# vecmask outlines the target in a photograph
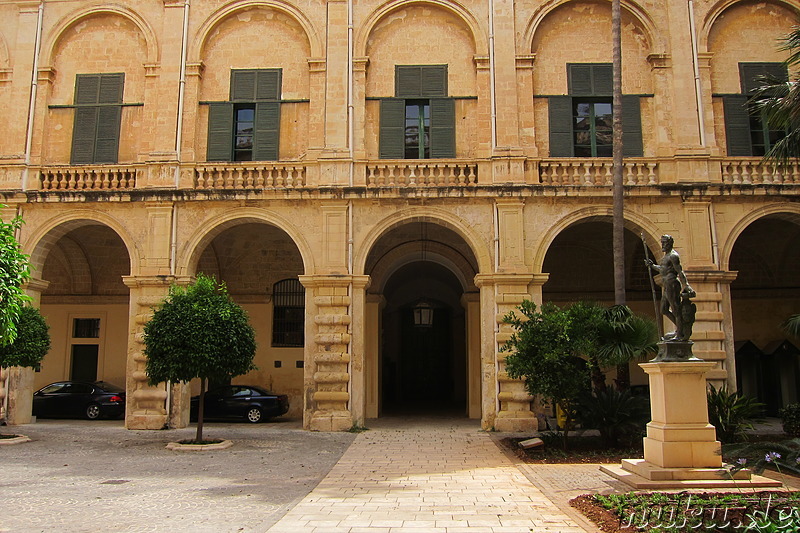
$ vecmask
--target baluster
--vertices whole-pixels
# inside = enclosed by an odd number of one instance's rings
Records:
[[[800,165],[799,165],[795,163],[791,165],[792,170],[791,171],[791,179],[792,183],[800,183]]]
[[[603,167],[605,168],[604,183],[604,185],[609,186],[607,185],[612,185],[613,182],[612,165],[611,163],[603,163]]]
[[[288,188],[292,188],[294,184],[294,176],[296,172],[296,167],[287,167],[287,174],[286,185]]]
[[[623,167],[625,171],[625,185],[631,186],[636,184],[633,172],[634,165],[631,163],[625,163]]]
[[[416,180],[416,169],[417,171],[416,165],[407,165],[409,172],[408,179],[407,177],[406,184],[408,186],[413,187],[417,185]]]
[[[306,168],[303,164],[298,170],[298,183],[295,185],[298,187],[302,187],[306,186],[307,182],[306,181]]]
[[[205,187],[206,180],[203,167],[197,167],[195,170],[196,187],[199,189],[204,189]]]
[[[457,186],[465,186],[465,169],[466,165],[458,165],[456,168],[457,173],[455,176],[455,182]]]
[[[242,166],[238,168],[232,169],[231,174],[233,180],[233,184],[235,188],[240,189],[242,188],[244,184],[243,171]]]
[[[368,165],[366,169],[367,175],[367,187],[374,187],[375,185],[375,167],[369,166]]]
[[[758,184],[760,183],[767,184],[771,183],[771,176],[769,168],[767,166],[758,164],[752,164],[752,176],[751,178],[754,184]]]
[[[724,162],[721,166],[722,178],[722,182],[725,183],[731,183],[730,169],[730,165]]]
[[[276,188],[281,188],[285,186],[285,178],[284,174],[286,170],[285,166],[284,168],[276,168]]]
[[[105,170],[100,170],[100,179],[99,188],[106,189],[110,188],[110,174],[117,169],[109,169]]]
[[[264,183],[265,183],[263,175],[263,167],[258,167],[256,170],[257,174],[255,178],[254,185],[254,187],[260,189],[264,188]]]
[[[593,165],[591,162],[584,162],[583,165],[584,172],[583,177],[583,185],[590,186],[594,185],[591,174],[592,169]]]
[[[749,164],[745,161],[741,161],[741,176],[743,184],[752,184],[749,169]]]
[[[781,167],[778,165],[772,167],[773,170],[772,175],[772,183],[776,184],[780,184],[784,182],[783,177],[781,171]]]
[[[374,168],[377,172],[377,185],[381,187],[386,186],[386,178],[385,173],[386,165],[379,165]]]
[[[732,163],[730,166],[731,170],[731,174],[732,178],[731,179],[733,184],[741,184],[741,175],[739,169],[739,165],[736,163]]]
[[[647,163],[648,171],[648,185],[656,185],[658,182],[656,178],[656,170],[657,164],[653,162]]]

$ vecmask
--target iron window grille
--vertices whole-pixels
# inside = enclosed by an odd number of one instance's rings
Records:
[[[272,347],[302,347],[304,343],[305,301],[305,290],[297,278],[291,278],[276,282],[273,287],[273,324]]]

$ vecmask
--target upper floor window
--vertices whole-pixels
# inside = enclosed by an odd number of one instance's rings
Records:
[[[612,65],[604,63],[567,64],[568,95],[549,97],[550,157],[611,157],[613,145],[612,114]],[[628,157],[639,157],[643,155],[642,134],[639,95],[623,95],[622,100],[623,142],[623,154]]]
[[[782,81],[788,81],[788,71],[784,63],[739,63],[741,94],[729,95],[723,95],[723,107],[725,119],[725,125],[727,152],[729,156],[763,156],[781,139],[786,135],[786,131],[771,128],[765,118],[749,101],[753,93],[761,84],[763,79],[767,78]]]
[[[119,143],[124,80],[124,73],[112,73],[108,74],[77,74],[74,101],[75,110],[71,152],[71,165],[117,163]]]
[[[207,161],[256,161],[277,160],[279,155],[281,69],[235,69],[231,71],[230,101],[210,103],[209,109]]]
[[[447,65],[397,65],[395,69],[395,98],[382,98],[380,112],[380,157],[387,159],[411,159],[450,158],[455,157],[455,110],[454,99],[448,97],[447,80]]]
[[[305,303],[305,290],[297,278],[289,278],[275,283],[273,287],[273,321],[272,346],[279,347],[302,347],[304,343]]]

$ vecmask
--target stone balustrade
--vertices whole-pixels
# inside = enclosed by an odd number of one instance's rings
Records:
[[[438,160],[431,162],[424,160],[383,160],[379,162],[370,162],[366,167],[367,187],[464,187],[477,185],[478,180],[478,164],[454,160]]]
[[[762,162],[761,158],[753,158],[749,159],[722,160],[722,179],[723,183],[734,185],[780,184],[800,184],[800,164],[794,162],[784,166],[779,166]]]
[[[146,169],[144,165],[95,165],[93,166],[54,166],[42,167],[39,171],[39,186],[41,190],[49,191],[102,190],[123,190],[136,188],[137,176]]]
[[[194,186],[198,189],[251,189],[280,188],[293,189],[306,187],[306,166],[302,164],[261,163],[257,164],[225,163],[209,164],[196,165],[194,173]]]
[[[613,177],[613,167],[611,159],[591,158],[573,158],[569,159],[545,159],[538,162],[538,170],[539,182],[544,185],[563,186],[611,186]],[[654,160],[640,159],[625,159],[623,174],[623,183],[627,186],[657,185],[659,181],[658,176],[658,162]]]

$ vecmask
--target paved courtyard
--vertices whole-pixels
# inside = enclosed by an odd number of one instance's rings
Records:
[[[119,421],[40,421],[32,425],[1,430],[23,432],[34,440],[28,444],[0,447],[0,532],[93,532],[99,529],[126,532],[256,532],[329,533],[470,532],[577,532],[598,530],[566,504],[576,494],[613,490],[615,482],[592,465],[518,465],[492,442],[499,436],[480,431],[475,421],[443,419],[383,419],[369,422],[370,430],[360,434],[305,432],[296,421],[261,424],[208,424],[206,436],[234,439],[235,445],[227,450],[199,453],[170,452],[163,447],[167,442],[193,436],[194,429],[162,431],[126,431]]]

